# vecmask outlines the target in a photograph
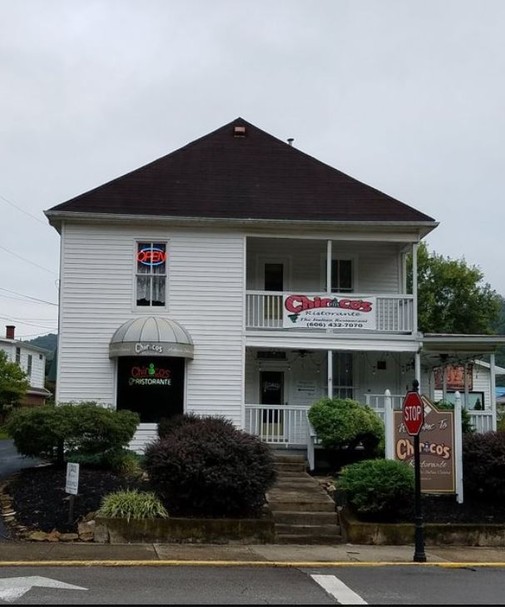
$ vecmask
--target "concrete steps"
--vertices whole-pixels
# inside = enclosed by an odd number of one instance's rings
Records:
[[[318,481],[307,473],[307,464],[304,456],[279,453],[274,453],[278,477],[276,483],[267,494],[267,501],[275,523],[276,542],[280,544],[312,544],[329,545],[343,542],[335,503],[321,486]]]

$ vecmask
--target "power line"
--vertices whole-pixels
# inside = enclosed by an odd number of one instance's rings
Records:
[[[48,224],[42,220],[38,217],[25,210],[1,194],[0,195],[0,199],[18,210],[23,213],[41,223],[46,226]]]
[[[19,296],[25,298],[38,302],[46,304],[56,306],[57,308],[58,304],[57,303],[49,302],[48,301],[37,298],[32,297],[27,295],[18,293],[14,291],[0,287],[0,291],[5,291]]]
[[[18,254],[13,252],[10,250],[0,245],[0,248],[5,251],[19,259],[20,259],[37,267],[43,270],[51,273],[55,275],[58,273],[54,271],[44,267],[30,260],[25,258]]]

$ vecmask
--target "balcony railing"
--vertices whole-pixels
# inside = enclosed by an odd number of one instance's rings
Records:
[[[392,333],[412,333],[414,325],[413,318],[413,295],[400,295],[388,294],[386,295],[373,295],[377,302],[376,309],[376,328],[373,332]],[[283,325],[283,298],[285,294],[281,292],[247,291],[246,296],[246,329],[281,329]],[[367,295],[361,295],[353,293],[351,297],[367,297]],[[313,297],[320,294],[303,293]],[[338,333],[341,329],[330,329]],[[304,329],[311,331],[315,329]]]

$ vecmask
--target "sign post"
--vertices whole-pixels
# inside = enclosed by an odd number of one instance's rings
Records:
[[[419,380],[413,379],[413,390],[407,393],[403,402],[403,420],[408,434],[414,437],[414,461],[415,483],[415,550],[413,558],[414,562],[426,562],[426,557],[424,549],[424,534],[421,496],[420,448],[419,433],[424,422],[424,405],[418,392],[419,388]]]
[[[69,512],[68,523],[71,523],[73,519],[73,515],[74,507],[75,497],[78,493],[79,475],[79,463],[71,463],[67,463],[66,478],[66,482],[65,491],[70,494],[69,499]]]

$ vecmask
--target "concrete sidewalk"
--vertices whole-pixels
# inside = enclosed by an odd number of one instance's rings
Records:
[[[414,563],[414,546],[380,546],[341,544],[335,546],[267,544],[242,545],[232,544],[223,545],[209,544],[113,544],[46,542],[11,542],[0,543],[0,566],[30,565],[79,566],[104,564],[108,566],[203,565],[257,566],[261,565],[302,567],[377,564],[401,564],[455,566],[459,564],[466,566],[505,566],[505,549],[501,548],[458,546],[433,546],[425,549],[426,563]]]

